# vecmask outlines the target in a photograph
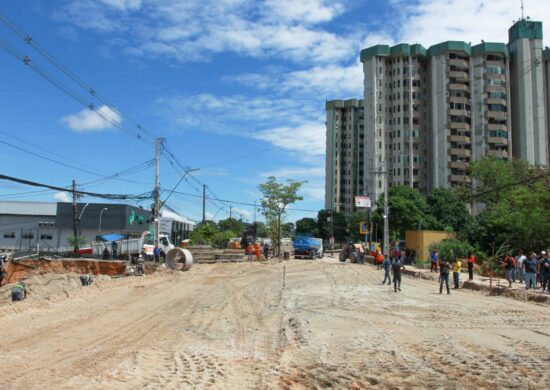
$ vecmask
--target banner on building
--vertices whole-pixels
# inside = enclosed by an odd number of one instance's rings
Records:
[[[370,197],[366,196],[355,196],[355,206],[358,208],[370,208],[371,206],[371,204]]]
[[[170,234],[172,230],[172,224],[173,220],[172,219],[162,218],[163,217],[159,218],[159,232],[161,233]]]

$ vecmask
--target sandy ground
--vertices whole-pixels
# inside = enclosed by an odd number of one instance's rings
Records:
[[[465,290],[439,296],[435,282],[409,277],[403,277],[402,292],[396,293],[380,282],[384,274],[366,265],[342,264],[328,260],[308,261],[292,260],[284,264],[232,263],[195,265],[190,272],[165,272],[142,277],[115,279],[102,278],[90,287],[82,288],[75,281],[76,276],[53,276],[52,281],[30,280],[32,294],[28,300],[15,304],[8,303],[6,288],[0,294],[1,345],[0,389],[281,389],[440,388],[548,388],[550,381],[550,308],[545,305],[492,296]]]

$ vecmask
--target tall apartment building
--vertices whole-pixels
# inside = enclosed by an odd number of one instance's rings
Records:
[[[401,44],[390,48],[386,45],[379,45],[363,50],[361,56],[364,72],[364,88],[366,149],[365,168],[366,190],[374,201],[378,200],[384,189],[386,178],[389,186],[398,185],[410,185],[424,192],[427,186],[426,163],[425,159],[427,130],[425,101],[426,97],[426,49],[420,45]]]
[[[475,45],[459,41],[447,41],[425,48],[420,44],[378,45],[362,50],[360,55],[364,76],[364,124],[363,185],[360,189],[375,202],[380,198],[387,180],[389,187],[396,185],[408,185],[426,193],[436,188],[448,188],[471,185],[471,179],[467,173],[469,163],[484,156],[492,156],[505,159],[520,158],[532,164],[545,165],[549,164],[550,114],[550,49],[542,50],[542,24],[524,19],[515,23],[509,30],[510,44],[485,42]],[[328,172],[332,144],[327,140],[327,185],[326,208],[330,207],[335,184]],[[342,183],[351,183],[346,174],[350,169],[340,171],[340,177],[334,177]],[[330,112],[327,104],[327,135],[330,130]],[[362,178],[353,176],[355,182],[360,182]],[[345,154],[346,150],[340,149],[336,153]]]
[[[542,23],[528,20],[519,20],[509,30],[509,46],[512,62],[512,70],[511,74],[512,92],[513,150],[514,156],[535,165],[545,165],[549,164],[548,153],[548,125],[546,117],[543,52],[542,33]]]
[[[429,89],[427,103],[429,107],[429,127],[428,158],[430,162],[429,189],[451,187],[471,184],[471,179],[466,173],[470,161],[488,155],[503,158],[510,158],[510,116],[508,72],[508,51],[505,44],[497,43],[483,43],[472,47],[466,42],[449,41],[432,46],[429,50]]]
[[[546,104],[546,112],[548,136],[548,155],[550,161],[550,48],[546,48],[543,52],[544,67],[545,75],[545,88],[546,94],[545,98]]]
[[[364,181],[365,174],[364,170],[365,140],[363,108],[363,100],[352,99],[348,100],[334,100],[326,102],[326,149],[327,153],[326,162],[326,169],[325,208],[341,212],[350,213],[355,211],[354,197],[365,193],[366,185]]]

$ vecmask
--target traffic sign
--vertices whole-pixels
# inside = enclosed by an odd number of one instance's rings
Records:
[[[371,204],[370,197],[366,196],[355,196],[355,206],[361,208],[370,208],[371,206]]]
[[[364,222],[360,223],[360,234],[369,234],[369,224],[367,222]]]

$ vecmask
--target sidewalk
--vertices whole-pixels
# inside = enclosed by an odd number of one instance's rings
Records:
[[[469,289],[477,291],[483,291],[493,295],[501,295],[513,298],[518,300],[531,301],[542,303],[550,303],[550,295],[548,292],[542,293],[542,289],[534,290],[525,290],[525,285],[522,283],[512,283],[512,287],[508,289],[508,283],[505,279],[493,277],[492,282],[492,287],[490,287],[489,277],[481,276],[474,273],[474,281],[467,281],[468,276],[468,272],[462,272],[460,276],[460,288]],[[432,280],[437,283],[439,280],[439,273],[430,272],[430,269],[422,269],[411,266],[405,266],[403,273],[406,275],[417,277],[428,280]],[[452,285],[452,274],[449,281]]]

